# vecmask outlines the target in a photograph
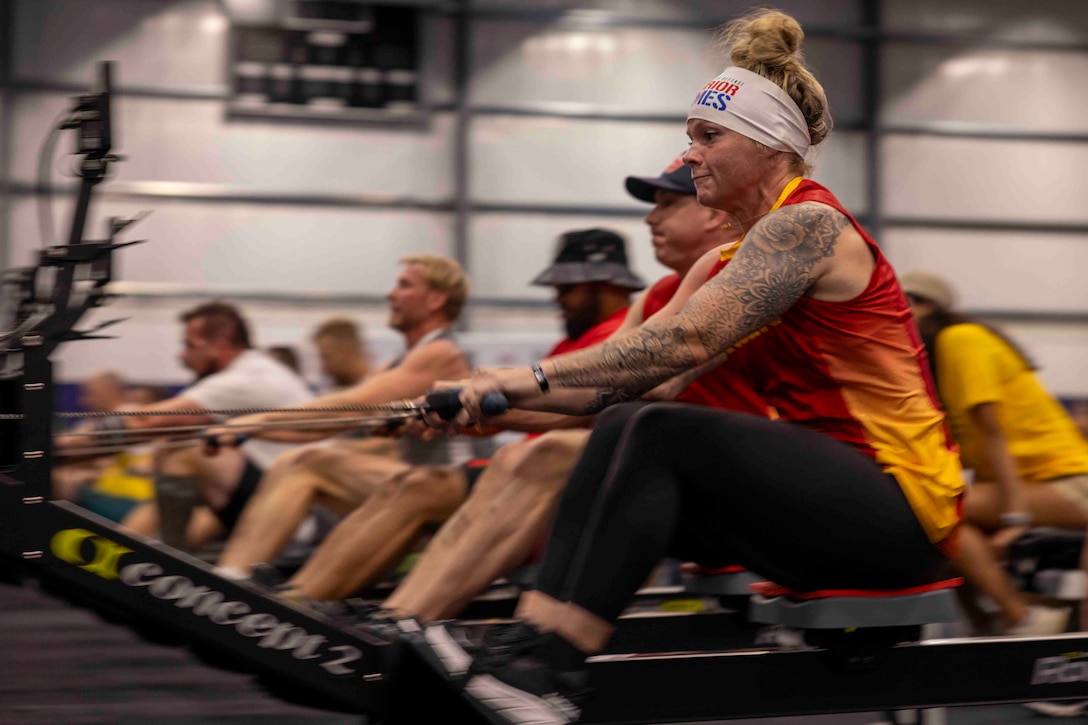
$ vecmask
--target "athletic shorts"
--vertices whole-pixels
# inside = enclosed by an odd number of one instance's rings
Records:
[[[257,489],[264,472],[247,458],[245,467],[238,484],[227,504],[223,508],[213,512],[229,532],[233,530],[245,507]]]
[[[461,467],[463,472],[466,477],[467,485],[466,494],[471,492],[478,479],[489,463],[489,459],[475,459],[465,462]]]
[[[1077,505],[1080,510],[1088,517],[1088,474],[1077,475],[1053,479],[1045,482],[1046,485],[1050,485],[1055,487]]]

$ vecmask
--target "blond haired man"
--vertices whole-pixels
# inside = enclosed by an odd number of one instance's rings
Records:
[[[472,457],[468,446],[446,439],[427,442],[403,439],[399,458],[370,455],[346,444],[305,446],[280,457],[262,480],[256,495],[243,512],[218,564],[226,576],[247,576],[250,562],[271,560],[289,541],[316,503],[344,516],[362,504],[385,480],[417,463],[456,463]],[[454,339],[451,328],[460,313],[468,294],[468,280],[457,262],[437,255],[422,254],[401,258],[402,269],[388,295],[389,325],[404,336],[405,353],[355,386],[319,397],[305,407],[324,407],[378,404],[418,397],[433,388],[436,381],[458,379],[471,371],[468,361]],[[332,432],[274,428],[252,430],[252,436],[281,441],[314,441],[331,436]],[[329,416],[325,413],[269,413],[233,419],[231,426]]]

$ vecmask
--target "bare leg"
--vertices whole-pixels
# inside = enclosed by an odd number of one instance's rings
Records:
[[[181,448],[157,448],[153,453],[154,476],[191,478],[197,486],[200,495],[213,509],[225,506],[242,476],[246,463],[244,456],[236,450],[224,451],[221,455],[214,457],[206,456],[198,445]],[[122,522],[123,527],[148,537],[161,537],[161,518],[155,501],[138,505],[132,509]],[[187,533],[185,544],[201,546],[216,536],[221,529],[217,523],[210,524],[206,514],[197,519]],[[176,545],[182,545],[180,539]]]
[[[1000,616],[1006,627],[1020,623],[1028,612],[1028,603],[1014,587],[1010,579],[995,560],[993,552],[985,535],[973,524],[964,521],[961,527],[959,537],[959,551],[953,562],[972,586],[989,596],[1000,608]]]
[[[159,516],[157,507],[154,501],[139,503],[130,510],[121,523],[122,529],[149,537],[157,536],[159,529]]]
[[[1028,612],[1028,604],[1022,594],[1016,590],[998,562],[994,551],[984,534],[1000,529],[1001,499],[997,485],[987,482],[974,484],[965,501],[965,520],[961,534],[960,551],[954,561],[971,584],[989,596],[999,606],[1001,620],[1008,626],[1020,623]],[[1035,525],[1080,529],[1088,527],[1088,517],[1058,489],[1044,484],[1034,484],[1026,487],[1027,508],[1032,514]]]
[[[185,533],[186,548],[191,551],[197,551],[209,543],[225,533],[225,527],[216,515],[206,506],[198,506],[194,508]]]
[[[463,472],[457,467],[417,467],[400,474],[381,488],[338,526],[290,582],[292,588],[313,599],[326,600],[344,598],[376,582],[397,564],[417,538],[425,525],[445,521],[465,500],[467,484]]]
[[[358,507],[382,484],[408,468],[407,464],[386,457],[361,454],[348,445],[334,445],[326,447],[308,447],[281,456],[266,474],[254,498],[245,509],[218,563],[219,567],[248,571],[253,564],[270,561],[288,543],[315,503],[323,503],[339,513],[346,514]]]
[[[227,505],[242,476],[246,463],[244,455],[236,449],[225,449],[215,456],[207,456],[199,445],[181,448],[164,448],[155,452],[155,476],[192,477],[196,482],[201,499],[214,510],[222,509]]]
[[[407,578],[385,604],[387,608],[413,614],[424,622],[454,616],[494,580],[508,573],[526,559],[545,534],[564,485],[589,436],[588,430],[553,431],[539,438],[504,446],[488,466],[468,501],[437,535]]]
[[[74,501],[83,487],[93,485],[100,474],[100,467],[84,464],[63,464],[54,466],[52,474],[52,495],[54,499]]]

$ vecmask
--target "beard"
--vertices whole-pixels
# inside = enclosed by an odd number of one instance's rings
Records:
[[[564,320],[566,333],[569,339],[576,340],[582,336],[599,322],[600,299],[595,294],[591,301],[575,312],[573,316]]]

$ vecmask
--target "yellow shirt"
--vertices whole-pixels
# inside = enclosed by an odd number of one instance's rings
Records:
[[[118,454],[108,467],[99,475],[93,487],[98,492],[122,498],[127,498],[139,501],[151,500],[154,496],[154,483],[147,473],[151,467],[151,454],[146,452],[142,453],[127,452]]]
[[[993,481],[994,473],[985,456],[982,436],[969,415],[971,408],[984,403],[994,403],[998,421],[1019,474],[1026,481],[1045,481],[1066,476],[1088,473],[1088,445],[1065,410],[1046,390],[1022,358],[1007,343],[979,324],[964,323],[944,328],[937,337],[937,378],[941,397],[947,410],[953,435],[959,444],[964,467],[974,469],[978,480]]]

